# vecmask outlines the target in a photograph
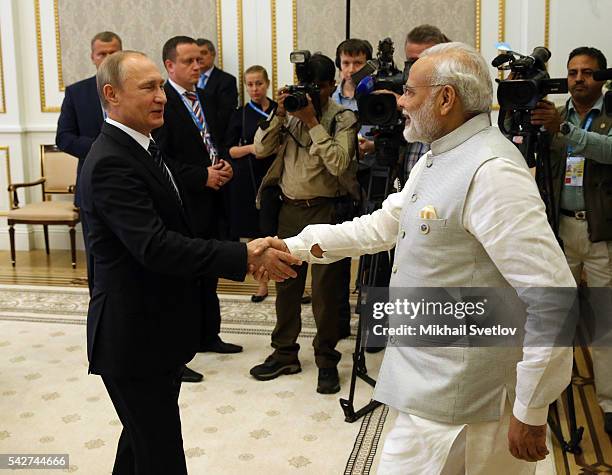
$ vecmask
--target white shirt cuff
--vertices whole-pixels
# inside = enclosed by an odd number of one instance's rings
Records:
[[[518,398],[515,398],[513,410],[514,416],[520,421],[526,424],[537,426],[545,425],[547,421],[549,406],[547,406],[540,408],[529,408],[521,403]]]

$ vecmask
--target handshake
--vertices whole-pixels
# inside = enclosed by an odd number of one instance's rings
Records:
[[[257,280],[262,280],[266,281],[270,280],[281,282],[289,278],[294,278],[298,275],[291,266],[296,265],[301,265],[302,261],[291,254],[284,241],[278,238],[267,237],[253,240],[247,243],[247,255],[248,271]]]

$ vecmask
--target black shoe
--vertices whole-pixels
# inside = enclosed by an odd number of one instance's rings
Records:
[[[372,354],[381,352],[382,351],[386,348],[382,347],[366,347],[365,350],[365,352]]]
[[[312,300],[311,296],[307,294],[306,294],[301,297],[301,304],[310,304]]]
[[[268,294],[267,293],[264,295],[251,295],[251,301],[254,303],[258,303],[263,301],[267,298]]]
[[[256,379],[262,381],[272,380],[283,374],[293,374],[301,372],[301,366],[298,360],[291,363],[283,363],[272,356],[268,356],[264,363],[255,366],[250,370],[250,374]]]
[[[604,428],[607,433],[611,435],[612,435],[612,412],[606,412],[604,415]]]
[[[183,373],[181,378],[182,382],[186,382],[195,383],[201,382],[203,379],[203,375],[185,366],[184,369]]]
[[[317,392],[323,394],[332,394],[336,393],[340,391],[339,377],[338,372],[336,367],[331,368],[319,368]]]
[[[224,354],[237,353],[244,351],[242,346],[224,342],[220,339],[213,342],[204,345],[200,348],[199,352],[211,352]]]

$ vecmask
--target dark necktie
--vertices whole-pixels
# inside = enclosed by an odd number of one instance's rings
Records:
[[[172,179],[169,171],[163,159],[162,153],[156,143],[151,139],[149,144],[148,151],[152,158],[154,163],[164,177],[168,184],[174,192],[176,197],[178,201],[181,205],[183,204],[178,190],[175,185]]]

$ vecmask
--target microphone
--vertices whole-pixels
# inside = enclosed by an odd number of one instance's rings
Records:
[[[530,56],[534,61],[536,65],[543,69],[545,68],[545,63],[547,63],[551,56],[551,52],[545,47],[540,46],[535,48]]]
[[[612,78],[612,68],[604,70],[600,70],[593,72],[593,79],[596,81],[604,81],[611,80]]]
[[[492,63],[491,63],[493,67],[497,68],[503,64],[513,59],[513,55],[506,53],[502,53],[493,59]]]
[[[377,60],[368,60],[364,66],[358,71],[351,75],[351,80],[353,84],[358,85],[365,77],[370,76],[376,72],[379,68],[379,64]]]

